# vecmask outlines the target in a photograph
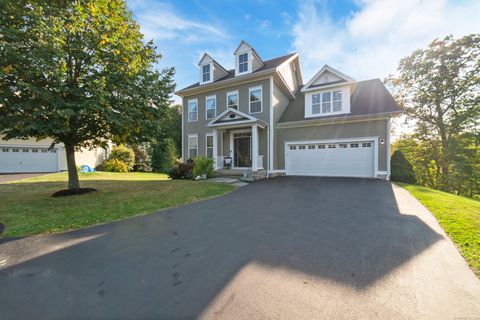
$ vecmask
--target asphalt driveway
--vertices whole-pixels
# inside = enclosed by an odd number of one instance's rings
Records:
[[[24,179],[32,177],[40,176],[45,175],[50,173],[15,173],[3,174],[4,173],[0,174],[0,184],[13,181]]]
[[[38,236],[0,244],[0,309],[2,319],[95,319],[188,319],[192,318],[227,319],[471,319],[480,317],[480,283],[430,213],[404,190],[384,181],[361,179],[343,179],[280,177],[259,182],[239,189],[225,196],[137,218],[69,233],[50,236]]]

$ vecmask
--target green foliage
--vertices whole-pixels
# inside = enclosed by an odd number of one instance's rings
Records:
[[[113,147],[111,152],[109,156],[109,160],[119,160],[126,164],[127,166],[128,172],[132,170],[135,163],[135,155],[133,150],[123,145],[120,145]],[[119,172],[125,172],[123,171],[116,171]],[[110,170],[105,170],[108,171]]]
[[[119,159],[115,158],[107,160],[106,160],[103,165],[103,167],[104,171],[111,172],[122,172],[120,173],[128,172],[128,166],[126,163]]]
[[[415,175],[411,163],[406,159],[404,155],[400,150],[396,150],[393,154],[391,158],[391,179],[395,181],[409,183],[413,184],[416,183]]]
[[[159,132],[156,138],[156,141],[161,142],[167,139],[173,139],[174,145],[177,151],[177,155],[181,153],[181,137],[182,133],[181,128],[181,105],[172,105],[165,109],[165,114],[159,123]]]
[[[478,163],[478,125],[480,118],[480,34],[472,34],[458,39],[448,36],[443,39],[436,39],[427,48],[414,51],[411,55],[401,60],[398,67],[399,77],[388,79],[396,99],[402,106],[408,120],[412,120],[414,125],[414,134],[405,137],[398,144],[408,160],[412,163],[417,180],[421,184],[445,191],[472,196],[479,192]]]
[[[168,176],[172,179],[190,179],[192,178],[193,164],[189,163],[178,163],[167,171]]]
[[[143,172],[147,172],[152,171],[151,164],[150,148],[150,143],[146,142],[147,143],[138,144],[134,144],[131,146],[134,152],[135,156],[135,163],[133,169],[134,171]]]
[[[193,175],[195,177],[200,175],[205,174],[209,177],[214,177],[213,160],[212,158],[203,157],[199,157],[194,160]]]
[[[168,68],[160,72],[154,69],[160,57],[152,41],[145,41],[125,2],[121,0],[94,0],[72,1],[21,0],[17,1],[0,1],[0,99],[2,103],[0,110],[0,133],[7,139],[33,137],[41,138],[51,137],[54,143],[63,143],[71,156],[78,148],[104,146],[111,140],[117,143],[140,143],[157,137],[160,130],[159,122],[164,118],[174,86],[173,80],[174,68]],[[74,160],[68,163],[70,175],[69,187],[79,187]]]
[[[175,165],[178,158],[178,154],[176,146],[174,141],[170,138],[165,138],[161,143],[157,143],[153,145],[152,150],[152,159],[151,161],[153,170],[156,172],[166,172]]]

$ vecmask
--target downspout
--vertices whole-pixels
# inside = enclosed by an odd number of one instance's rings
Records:
[[[273,171],[273,154],[274,136],[273,131],[274,127],[273,122],[273,95],[274,97],[273,88],[273,77],[270,77],[270,104],[269,125],[269,146],[268,151],[269,155],[268,160],[269,162],[267,168],[268,168],[267,173],[267,178],[271,172]]]
[[[391,159],[390,150],[390,144],[391,126],[391,122],[390,117],[388,117],[387,122],[387,137],[386,141],[387,145],[387,175],[386,180],[389,181],[390,179],[391,174],[390,163]]]

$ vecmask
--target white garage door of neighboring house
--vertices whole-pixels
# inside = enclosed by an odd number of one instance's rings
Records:
[[[375,146],[373,140],[367,141],[354,141],[328,142],[324,143],[314,142],[304,142],[300,143],[290,142],[286,144],[286,175],[323,176],[352,177],[374,177],[375,167]]]
[[[37,148],[2,146],[0,149],[0,173],[10,173],[33,172],[54,172],[58,171],[58,158],[57,149],[48,150],[47,148]]]

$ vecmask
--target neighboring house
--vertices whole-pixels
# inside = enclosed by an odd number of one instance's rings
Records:
[[[177,92],[183,99],[182,118],[182,156],[184,160],[201,156],[214,157],[215,169],[223,169],[226,157],[232,157],[232,169],[247,170],[254,172],[263,172],[267,175],[277,174],[298,175],[390,178],[390,118],[401,110],[380,79],[357,81],[326,65],[304,85],[299,60],[297,53],[263,61],[251,46],[242,41],[235,52],[235,70],[227,70],[206,53],[199,62],[200,81]]]
[[[51,139],[44,139],[37,141],[34,139],[22,140],[18,139],[4,140],[0,139],[0,173],[46,172],[57,172],[67,170],[66,156],[63,144],[57,144],[51,149],[49,149],[52,141]],[[91,150],[85,149],[75,153],[76,165],[88,165],[92,167],[102,163],[106,158],[107,154],[107,150],[102,148],[95,148]]]

